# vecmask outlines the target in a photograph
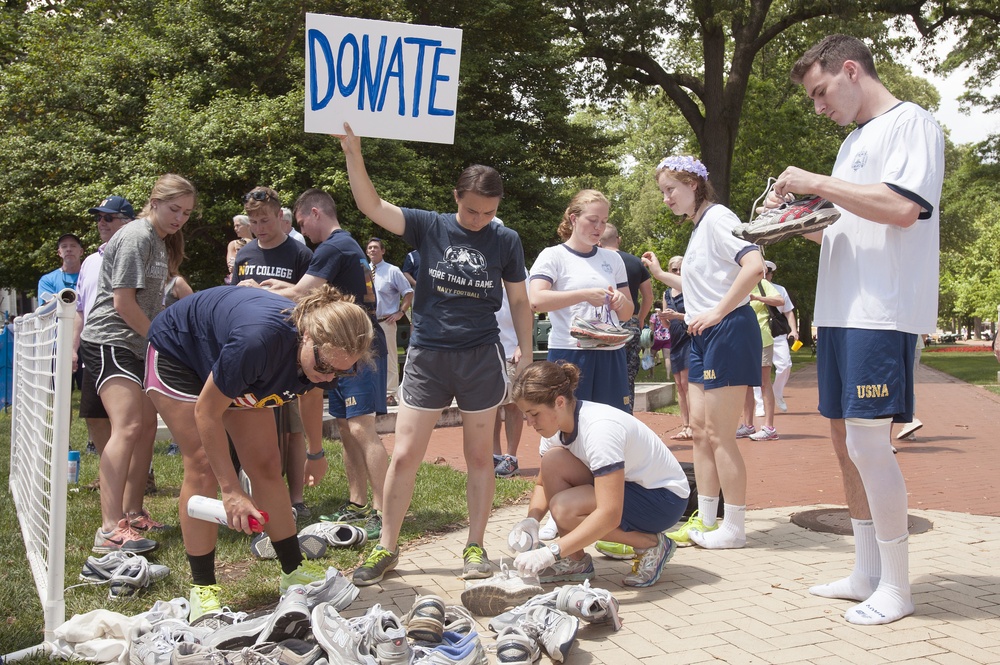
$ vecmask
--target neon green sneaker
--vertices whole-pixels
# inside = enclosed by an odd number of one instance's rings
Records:
[[[672,540],[680,546],[687,546],[691,544],[689,536],[689,531],[696,530],[704,533],[713,531],[719,528],[719,521],[707,528],[703,523],[698,510],[694,510],[687,522],[678,529],[676,531],[665,533],[666,537]]]
[[[213,614],[221,612],[221,604],[219,598],[221,591],[221,587],[216,584],[211,585],[192,585],[189,600],[190,607],[188,620],[191,622],[206,614]]]
[[[313,561],[303,560],[297,568],[289,574],[281,573],[280,590],[283,594],[291,586],[296,584],[304,586],[317,581],[323,582],[326,578],[327,566]]]
[[[399,557],[399,548],[393,553],[379,544],[369,554],[365,562],[354,571],[352,579],[356,586],[366,586],[375,584],[381,581],[385,573],[394,569],[398,563]]]
[[[633,547],[625,544],[608,541],[600,540],[595,543],[595,549],[603,555],[616,560],[630,560],[635,558],[635,552]]]
[[[485,550],[478,543],[470,543],[463,549],[463,579],[484,579],[492,576],[492,565]]]

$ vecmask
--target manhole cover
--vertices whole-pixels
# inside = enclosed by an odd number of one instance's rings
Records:
[[[842,535],[852,535],[853,531],[849,513],[847,509],[819,509],[796,513],[791,516],[791,521],[798,526],[814,531]],[[908,528],[910,534],[919,534],[930,530],[934,526],[929,520],[908,514]]]

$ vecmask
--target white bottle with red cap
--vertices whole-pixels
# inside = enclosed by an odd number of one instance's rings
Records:
[[[190,517],[219,524],[223,526],[228,526],[227,516],[222,500],[198,495],[193,495],[188,501],[187,512]],[[251,531],[258,533],[263,531],[263,524],[251,516],[249,520]],[[266,512],[260,511],[265,524],[269,518]]]

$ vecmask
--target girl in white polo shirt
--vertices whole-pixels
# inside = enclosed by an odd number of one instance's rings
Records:
[[[747,386],[760,386],[762,343],[756,316],[748,304],[750,293],[764,275],[764,263],[758,247],[732,235],[733,228],[741,222],[735,214],[715,202],[706,167],[694,157],[666,157],[656,168],[656,181],[671,212],[693,222],[695,227],[683,258],[684,271],[680,276],[664,271],[654,253],[648,252],[642,256],[653,277],[685,293],[685,321],[692,339],[689,360],[689,405],[694,438],[694,459],[699,508],[683,527],[667,535],[680,544],[691,542],[710,549],[739,548],[745,545],[746,470],[735,436]],[[720,487],[727,501],[721,529],[717,519]]]

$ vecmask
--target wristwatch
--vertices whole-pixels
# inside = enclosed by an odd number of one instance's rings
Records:
[[[559,544],[553,542],[548,545],[548,549],[552,552],[556,561],[559,561],[561,558],[561,550]]]

